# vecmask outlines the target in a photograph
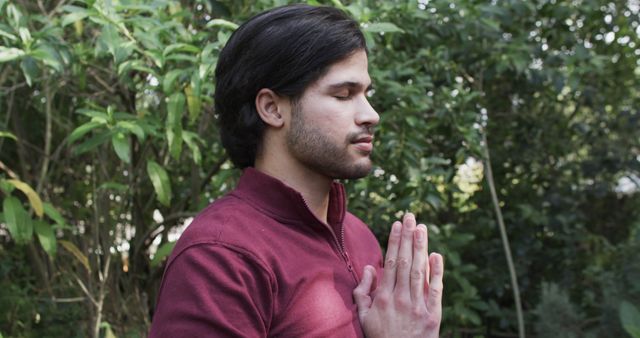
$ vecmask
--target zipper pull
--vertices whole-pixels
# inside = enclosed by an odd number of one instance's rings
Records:
[[[350,272],[353,271],[353,267],[349,256],[347,252],[345,250],[344,255],[347,265],[347,267]]]

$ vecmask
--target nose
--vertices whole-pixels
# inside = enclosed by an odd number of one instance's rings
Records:
[[[358,110],[356,117],[356,124],[360,125],[373,126],[377,125],[379,123],[380,117],[379,115],[371,105],[365,96],[359,105]]]

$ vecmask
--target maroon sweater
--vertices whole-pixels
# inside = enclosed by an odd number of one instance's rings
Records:
[[[343,186],[337,182],[332,184],[328,213],[328,225],[317,219],[309,209],[301,194],[274,178],[249,167],[244,172],[236,189],[206,208],[192,223],[182,235],[168,260],[149,337],[362,337],[363,333],[358,320],[357,309],[352,297],[352,292],[359,282],[363,267],[367,264],[382,268],[382,255],[376,239],[364,223],[346,211],[346,198]]]

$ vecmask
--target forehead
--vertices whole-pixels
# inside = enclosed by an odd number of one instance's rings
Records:
[[[316,81],[311,87],[323,87],[343,83],[357,83],[367,88],[371,83],[368,71],[368,60],[366,52],[361,50],[352,54],[346,58],[331,65],[326,73]]]

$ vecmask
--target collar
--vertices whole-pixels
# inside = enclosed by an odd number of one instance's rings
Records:
[[[244,169],[238,184],[232,194],[244,200],[279,221],[285,223],[301,223],[318,225],[323,227],[327,226],[314,215],[309,208],[301,193],[290,187],[281,181],[254,168],[250,167]],[[331,186],[327,219],[330,226],[336,234],[340,233],[346,210],[346,195],[343,185],[334,181]]]

